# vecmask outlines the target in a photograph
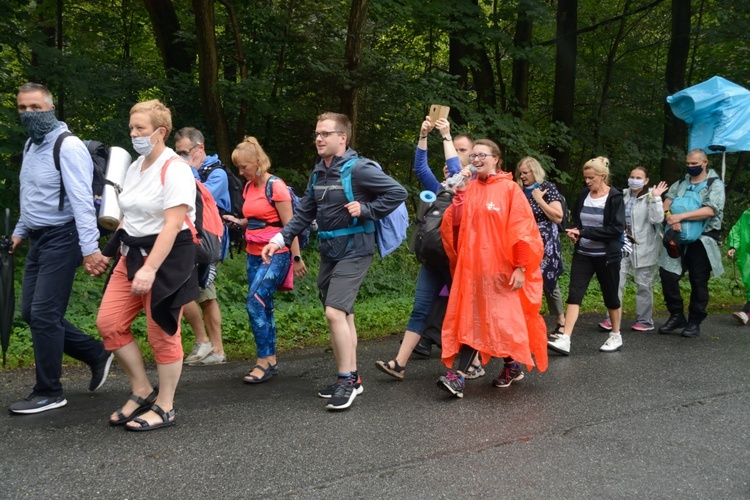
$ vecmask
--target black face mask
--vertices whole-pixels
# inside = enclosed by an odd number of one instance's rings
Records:
[[[690,166],[692,167],[687,167],[687,171],[690,176],[692,177],[696,177],[700,175],[703,171],[703,167],[701,166]]]
[[[55,118],[54,109],[46,111],[27,111],[19,114],[20,120],[22,124],[27,130],[32,142],[37,145],[42,143],[46,134],[58,127],[61,123]]]

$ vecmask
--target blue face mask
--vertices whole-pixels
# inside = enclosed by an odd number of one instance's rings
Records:
[[[18,114],[22,125],[26,128],[32,142],[37,145],[42,143],[46,134],[58,127],[61,123],[55,118],[54,109],[46,111],[26,111]]]
[[[692,177],[696,177],[700,175],[703,171],[703,166],[693,166],[691,167],[687,167],[687,171],[690,176]]]

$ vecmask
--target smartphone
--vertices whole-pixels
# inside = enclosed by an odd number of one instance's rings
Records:
[[[432,104],[430,108],[430,112],[429,116],[432,124],[434,125],[437,120],[441,118],[447,118],[449,114],[450,107],[441,105],[436,105]]]

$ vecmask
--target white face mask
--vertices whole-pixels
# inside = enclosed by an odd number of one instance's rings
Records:
[[[158,127],[150,136],[146,137],[133,137],[131,140],[133,148],[139,155],[148,156],[151,152],[153,150],[154,144],[151,143],[151,138],[159,131]]]
[[[643,179],[639,179],[629,178],[628,181],[628,185],[631,190],[638,190],[642,189],[644,185],[644,181]]]

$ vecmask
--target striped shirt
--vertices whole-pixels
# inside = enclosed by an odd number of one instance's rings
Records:
[[[582,228],[599,228],[603,227],[604,213],[604,208],[609,194],[599,198],[592,198],[589,192],[584,202],[580,215],[580,219]],[[605,242],[595,241],[585,238],[580,238],[577,253],[588,256],[597,257],[606,257]]]

